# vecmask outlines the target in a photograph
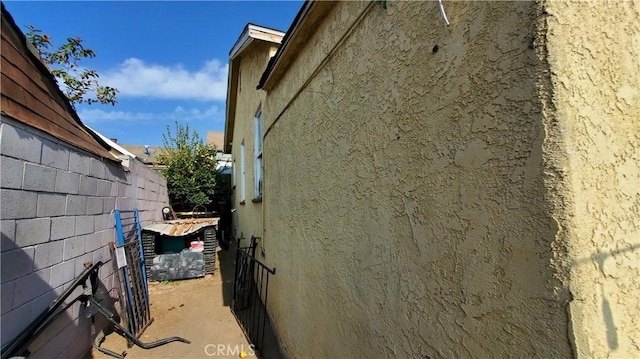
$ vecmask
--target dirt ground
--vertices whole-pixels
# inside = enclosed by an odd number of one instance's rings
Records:
[[[125,339],[114,333],[107,336],[101,346],[117,353],[127,352],[126,358],[134,359],[139,358],[240,358],[240,352],[244,350],[247,359],[256,357],[230,309],[233,284],[233,251],[225,252],[218,249],[215,274],[201,278],[164,283],[154,282],[149,283],[149,289],[151,314],[154,320],[141,337],[141,341],[147,343],[168,337],[177,336],[190,340],[191,344],[174,342],[155,348],[147,350],[137,347],[127,348]],[[113,358],[94,349],[91,356],[95,358]]]

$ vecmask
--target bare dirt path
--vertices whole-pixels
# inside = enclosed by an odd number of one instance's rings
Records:
[[[128,359],[145,358],[239,358],[240,351],[244,350],[247,359],[256,358],[230,309],[233,284],[233,251],[225,252],[218,249],[215,273],[204,278],[163,283],[153,282],[149,284],[149,290],[153,322],[145,331],[140,339],[146,343],[168,337],[177,336],[190,340],[191,344],[176,342],[148,350],[137,347],[127,348],[125,339],[114,333],[107,336],[101,347],[120,353],[126,350]],[[92,358],[112,358],[94,349],[92,353]]]

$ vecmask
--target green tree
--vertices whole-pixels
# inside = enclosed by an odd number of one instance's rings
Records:
[[[175,122],[175,133],[171,131],[171,127],[167,125],[167,131],[163,136],[164,147],[158,156],[159,161],[167,167],[160,172],[166,177],[169,195],[172,203],[180,210],[191,210],[196,206],[210,207],[213,201],[219,174],[216,170],[217,162],[215,158],[216,151],[215,147],[206,145],[196,131],[190,131],[188,125],[182,125]]]
[[[53,45],[50,37],[39,30],[30,25],[26,35],[27,39],[38,51],[44,62],[48,65],[51,72],[63,87],[63,91],[73,105],[82,103],[91,104],[96,103],[116,105],[116,95],[118,90],[112,87],[99,85],[99,74],[94,70],[84,68],[79,65],[81,60],[95,57],[95,51],[84,47],[82,39],[78,37],[74,38],[68,38],[67,42],[57,47]]]

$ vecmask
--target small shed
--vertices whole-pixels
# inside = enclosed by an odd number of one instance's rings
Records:
[[[192,218],[156,222],[142,229],[142,243],[147,275],[149,280],[159,281],[184,279],[202,277],[207,274],[213,274],[215,267],[215,259],[218,242],[216,234],[219,218]]]

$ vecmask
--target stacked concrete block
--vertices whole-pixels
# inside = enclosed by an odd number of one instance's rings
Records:
[[[3,116],[0,123],[0,227],[2,233],[1,252],[1,303],[2,321],[1,342],[2,346],[12,339],[61,293],[71,281],[83,271],[85,262],[110,261],[108,243],[116,238],[113,213],[115,209],[125,210],[142,209],[143,226],[161,218],[161,208],[168,203],[166,181],[159,174],[132,160],[129,168],[124,168],[119,163],[101,158],[67,144],[40,131]],[[90,351],[89,323],[81,317],[78,303],[72,307],[29,347],[35,357],[79,357]],[[115,297],[112,263],[106,263],[99,272],[101,283]],[[156,191],[153,195],[149,193],[152,188]]]
[[[218,242],[216,234],[216,227],[209,227],[204,230],[204,247],[203,254],[205,266],[204,271],[205,274],[213,274],[215,269],[216,249],[218,246]]]

